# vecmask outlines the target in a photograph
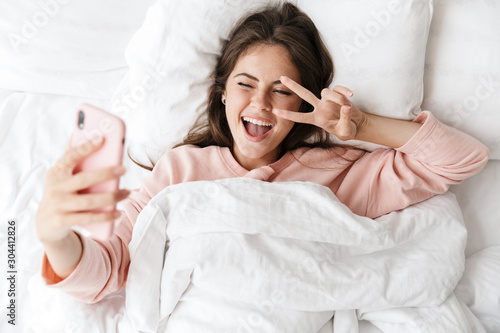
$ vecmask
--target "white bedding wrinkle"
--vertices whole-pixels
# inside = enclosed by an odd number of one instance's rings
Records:
[[[468,321],[452,316],[463,313],[452,292],[463,273],[466,233],[460,211],[453,194],[442,195],[399,212],[394,212],[375,220],[355,215],[335,197],[327,187],[306,182],[268,183],[246,178],[234,178],[221,180],[184,183],[168,187],[150,201],[137,220],[130,245],[131,263],[127,288],[127,313],[135,328],[140,331],[155,332],[318,332],[337,310],[357,311],[341,318],[369,318],[375,326],[384,327],[379,319],[389,311],[405,311],[415,318],[407,324],[413,324],[423,332],[437,332],[446,327],[455,332],[468,332]],[[444,321],[419,308],[435,309],[447,314],[448,320]],[[144,263],[163,261],[163,268]]]

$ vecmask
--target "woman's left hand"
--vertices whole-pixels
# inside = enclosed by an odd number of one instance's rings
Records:
[[[288,77],[282,76],[280,79],[281,82],[305,101],[314,107],[313,111],[309,113],[302,113],[278,109],[273,109],[273,113],[282,118],[296,122],[311,124],[317,126],[334,135],[338,138],[343,141],[354,139],[361,126],[366,120],[367,116],[349,101],[347,97],[352,97],[353,93],[348,88],[340,86],[335,86],[332,90],[325,88],[321,93],[321,99],[319,99],[311,92]]]

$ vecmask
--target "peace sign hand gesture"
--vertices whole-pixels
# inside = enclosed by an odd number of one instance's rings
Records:
[[[314,107],[313,111],[309,113],[302,113],[279,109],[273,109],[273,113],[278,116],[295,122],[311,124],[317,126],[334,135],[342,141],[350,140],[355,138],[361,126],[366,120],[366,115],[347,99],[353,94],[348,88],[340,86],[335,86],[332,90],[325,88],[321,94],[321,99],[319,99],[311,92],[286,76],[280,77],[281,82],[305,101]]]

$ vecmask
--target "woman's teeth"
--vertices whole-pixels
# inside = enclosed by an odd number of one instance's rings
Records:
[[[263,121],[248,117],[243,117],[243,119],[244,121],[252,123],[258,125],[263,126],[267,126],[271,127],[274,126],[270,123],[265,122]]]

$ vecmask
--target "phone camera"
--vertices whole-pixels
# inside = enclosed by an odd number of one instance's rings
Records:
[[[85,128],[84,127],[84,117],[85,119],[84,113],[83,111],[79,111],[78,118],[78,127],[81,129]]]

